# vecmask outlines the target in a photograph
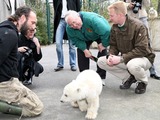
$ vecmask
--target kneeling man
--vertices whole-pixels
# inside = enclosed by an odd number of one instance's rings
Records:
[[[148,35],[147,28],[138,20],[131,17],[127,15],[127,9],[124,2],[120,1],[118,1],[109,6],[108,8],[110,19],[113,23],[113,25],[111,29],[110,40],[110,44],[109,53],[107,56],[101,57],[98,60],[98,66],[103,69],[106,70],[111,73],[123,80],[123,84],[121,86],[120,84],[120,89],[129,89],[132,84],[138,82],[137,86],[135,90],[135,93],[140,94],[145,93],[147,84],[148,84],[148,79],[146,71],[150,68],[154,60],[155,56],[148,42],[149,37]]]

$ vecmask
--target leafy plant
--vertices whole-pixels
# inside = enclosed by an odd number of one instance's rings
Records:
[[[49,42],[48,33],[47,35],[48,31],[47,33],[47,27],[51,27],[52,26],[47,26],[47,22],[46,9],[46,4],[44,3],[40,0],[26,0],[26,5],[29,6],[36,12],[37,16],[37,21],[38,19],[37,24],[37,28],[36,37],[41,41],[39,42],[43,45],[50,44]],[[50,25],[52,25],[51,23]]]

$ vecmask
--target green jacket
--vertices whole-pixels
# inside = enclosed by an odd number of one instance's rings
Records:
[[[137,19],[132,17],[127,16],[126,21],[123,27],[119,28],[117,24],[113,24],[111,31],[110,40],[110,45],[109,54],[118,55],[120,52],[124,59],[124,61],[127,65],[127,62],[134,58],[144,57],[148,58],[151,63],[153,63],[155,56],[155,55],[152,50],[150,46],[149,45],[149,36],[147,30],[147,29],[143,23]]]
[[[66,28],[67,34],[69,39],[72,40],[73,44],[77,47],[83,51],[86,49],[86,42],[89,41],[95,41],[100,40],[103,46],[106,47],[109,45],[109,41],[110,31],[111,27],[107,20],[103,17],[95,13],[91,12],[82,12],[81,10],[80,15],[80,16],[82,20],[83,24],[81,30],[73,29],[68,24]]]

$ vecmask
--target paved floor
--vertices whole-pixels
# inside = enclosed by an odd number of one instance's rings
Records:
[[[98,116],[96,120],[160,120],[160,81],[149,78],[149,83],[147,87],[147,90],[145,94],[139,95],[135,94],[134,91],[136,85],[132,85],[131,89],[125,90],[120,90],[119,85],[121,84],[121,80],[120,80],[108,72],[106,80],[106,85],[103,89],[102,93],[100,97],[100,107],[98,112]],[[64,44],[65,64],[64,70],[58,72],[54,72],[54,67],[56,67],[57,62],[57,58],[55,50],[55,45],[44,46],[42,47],[43,57],[40,63],[43,64],[45,71],[37,78],[35,77],[33,81],[33,85],[28,87],[35,92],[43,102],[45,107],[43,112],[40,116],[31,118],[22,118],[22,120],[85,120],[85,112],[81,112],[79,109],[73,108],[69,104],[60,102],[60,97],[61,97],[64,86],[72,80],[75,79],[79,72],[78,71],[74,72],[70,70],[68,54],[68,45]],[[18,116],[2,114],[0,112],[0,120],[16,120],[19,118]],[[160,74],[160,52],[156,52],[157,55],[155,63],[156,69]],[[91,61],[91,69],[96,70],[96,66],[95,62]],[[96,49],[91,49],[92,53],[96,56],[97,50]],[[148,74],[149,76],[149,71]]]

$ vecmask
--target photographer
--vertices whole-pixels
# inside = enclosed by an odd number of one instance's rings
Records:
[[[148,6],[149,8],[150,4],[150,0],[124,0],[125,3],[126,1],[127,9],[127,13],[128,15],[136,18],[143,22],[143,23],[148,29],[149,34],[150,34],[149,30],[148,19],[148,15],[146,10]],[[154,64],[153,64],[149,70],[150,72],[150,77],[154,78],[155,79],[160,80],[160,76],[158,76],[155,69]],[[149,42],[151,46],[151,39],[149,35]],[[136,13],[135,10],[135,6],[138,10]],[[140,5],[136,4],[138,5],[135,4],[138,3],[142,4]],[[139,6],[139,10],[138,8]]]
[[[43,67],[36,61],[38,61],[42,58],[42,54],[40,44],[38,40],[34,35],[35,33],[35,29],[31,28],[26,29],[28,30],[22,30],[18,44],[18,63],[19,61],[18,69],[20,77],[19,78],[23,83],[23,84],[27,85],[32,84],[32,76],[34,75],[38,77],[40,73],[44,72],[43,71]]]
[[[124,2],[126,2],[128,12],[127,10],[127,14],[133,17],[137,18],[141,19],[140,20],[144,18],[145,19],[147,20],[147,13],[146,8],[150,6],[150,0],[124,0]],[[136,12],[134,12],[134,8],[137,7],[138,8],[139,6],[139,10]],[[139,3],[140,5],[137,4],[136,6],[136,3]]]

